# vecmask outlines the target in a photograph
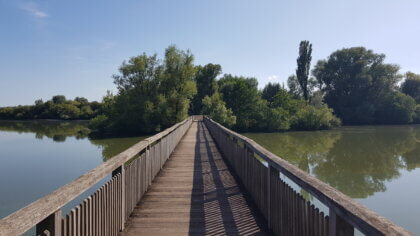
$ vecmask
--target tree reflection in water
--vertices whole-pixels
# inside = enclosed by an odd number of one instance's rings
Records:
[[[87,127],[87,121],[67,121],[45,120],[36,120],[34,121],[0,121],[0,131],[4,131],[22,133],[35,133],[35,137],[38,139],[49,138],[57,142],[64,142],[67,137],[74,137],[77,139],[82,139],[87,137],[90,131]]]
[[[406,126],[365,126],[343,127],[335,130],[327,131],[275,133],[250,133],[244,134],[259,143],[272,152],[327,183],[353,198],[366,198],[377,192],[386,192],[386,182],[399,177],[401,169],[412,170],[420,166],[420,125],[408,125]]]
[[[325,131],[276,133],[249,133],[245,134],[265,147],[272,152],[327,183],[353,198],[366,198],[377,192],[386,191],[386,182],[399,177],[402,169],[410,171],[420,167],[420,125],[407,125],[405,126],[363,126],[343,127],[335,130]],[[49,138],[57,142],[65,142],[68,137],[73,137],[77,139],[83,139],[88,138],[89,130],[86,122],[80,121],[0,121],[0,131],[5,131],[23,133],[34,133],[37,139]],[[116,138],[90,139],[91,143],[102,149],[102,156],[104,161],[128,148],[146,137],[130,137],[128,138]]]
[[[33,121],[0,121],[0,131],[23,133],[34,133],[36,138],[39,139],[47,138],[51,139],[55,142],[65,142],[68,137],[73,137],[77,139],[83,139],[88,138],[91,143],[102,149],[102,157],[104,161],[123,151],[146,137],[110,138],[105,138],[97,139],[89,138],[89,133],[90,131],[87,127],[87,121],[68,121],[46,120],[35,120]]]
[[[102,150],[102,157],[104,161],[105,161],[118,154],[123,151],[129,147],[146,138],[148,137],[146,136],[142,137],[132,137],[118,138],[96,139],[90,139],[91,143],[101,148]]]

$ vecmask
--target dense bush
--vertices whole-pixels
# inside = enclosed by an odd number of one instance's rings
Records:
[[[259,130],[270,132],[282,131],[289,130],[291,126],[291,117],[290,112],[281,107],[277,107],[273,108],[265,107],[267,108],[263,108],[263,116],[259,124]]]
[[[413,98],[400,92],[392,92],[387,95],[383,98],[381,103],[377,109],[375,115],[377,123],[384,124],[404,124],[411,123],[415,115],[416,104]]]
[[[313,106],[300,99],[296,99],[295,96],[283,88],[275,84],[269,84],[259,93],[256,80],[252,78],[236,77],[229,75],[225,75],[219,82],[221,92],[228,108],[232,109],[233,114],[237,116],[237,123],[233,128],[240,131],[263,131],[268,132],[283,131],[291,129],[298,130],[304,130],[327,129],[340,125],[340,120],[333,115],[332,109],[329,109],[322,101],[318,101],[318,107]]]
[[[292,128],[296,130],[311,130],[330,129],[334,127],[338,126],[342,123],[338,118],[334,116],[332,110],[326,106],[319,108],[309,105],[308,105],[298,111],[297,114],[292,123]]]
[[[212,119],[221,124],[227,127],[231,127],[236,124],[236,116],[234,116],[232,110],[226,108],[225,103],[222,99],[220,93],[215,93],[211,96],[205,96],[202,101],[203,107],[202,114],[207,115]]]
[[[107,116],[102,114],[103,115],[99,115],[94,118],[90,120],[88,125],[89,129],[99,131],[97,132],[102,132],[106,131],[107,128],[108,118]]]

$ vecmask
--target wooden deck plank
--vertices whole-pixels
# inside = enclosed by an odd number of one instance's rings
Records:
[[[191,127],[176,148],[140,202],[135,208],[128,221],[125,230],[120,234],[125,236],[132,235],[266,235],[268,231],[264,220],[249,201],[248,195],[244,194],[229,170],[207,129],[202,122],[194,122]]]

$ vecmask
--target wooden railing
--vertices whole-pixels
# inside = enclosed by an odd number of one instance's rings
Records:
[[[19,235],[36,226],[36,235],[117,235],[124,227],[124,223],[159,171],[191,124],[193,117],[189,118],[161,132],[138,143],[76,179],[44,197],[0,220],[0,235]],[[63,217],[61,208],[90,188],[112,172],[112,178],[108,182]]]
[[[267,221],[270,229],[277,235],[354,235],[354,228],[367,235],[411,235],[411,233],[358,203],[337,190],[268,151],[252,140],[232,131],[205,117],[204,121],[220,150],[241,181],[244,186]],[[322,212],[289,185],[290,180],[319,200],[329,209],[326,213]],[[280,178],[280,173],[288,178]]]

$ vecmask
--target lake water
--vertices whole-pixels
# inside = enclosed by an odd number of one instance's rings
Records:
[[[420,235],[420,142],[420,124],[410,126],[363,126],[345,127],[328,131],[244,134],[259,143],[272,152],[334,187],[363,204],[414,233]],[[69,182],[144,138],[140,137],[90,140],[87,135],[86,122],[31,121],[22,122],[0,121],[0,219]],[[90,194],[107,179],[105,179],[63,209],[68,210]]]
[[[249,133],[243,134],[254,140],[272,152],[349,196],[364,205],[419,236],[420,233],[420,125],[407,125],[405,126],[362,126],[342,127],[338,129],[326,131],[271,133]]]
[[[0,219],[53,191],[99,165],[106,160],[146,137],[139,137],[89,140],[86,122],[35,121],[24,121],[20,122],[10,121],[0,121]],[[97,188],[88,191],[67,206],[62,210],[66,211],[77,204]],[[95,186],[103,184],[107,180],[105,179]]]

